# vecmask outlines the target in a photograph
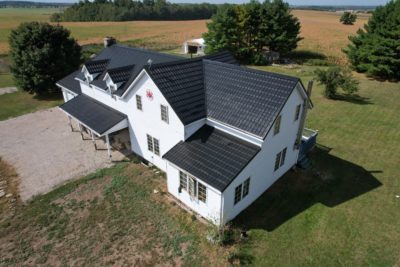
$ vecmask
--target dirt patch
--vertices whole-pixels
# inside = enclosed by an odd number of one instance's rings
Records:
[[[18,188],[18,177],[13,167],[8,164],[0,158],[0,216],[0,223],[5,220],[13,216],[15,212],[15,208],[19,200],[17,192]]]
[[[68,120],[64,113],[57,108],[53,108],[44,111],[40,111],[4,121],[0,121],[0,156],[13,166],[18,174],[19,178],[19,191],[22,201],[28,200],[36,195],[48,192],[55,187],[75,178],[89,173],[101,168],[107,167],[112,165],[107,156],[107,151],[103,150],[95,150],[91,140],[82,140],[79,132],[72,132],[68,124]],[[125,156],[113,150],[113,159],[117,161],[122,160]]]

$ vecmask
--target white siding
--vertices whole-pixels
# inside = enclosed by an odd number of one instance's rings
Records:
[[[66,102],[70,100],[76,96],[76,94],[71,92],[72,91],[67,90],[63,88],[62,87],[62,91],[64,102]]]
[[[113,98],[108,92],[95,88],[91,88],[87,85],[81,82],[82,92],[85,94],[127,115],[129,122],[129,127],[131,146],[134,152],[166,172],[166,161],[162,159],[162,155],[167,152],[180,141],[184,139],[184,127],[180,120],[172,108],[147,73],[144,72],[124,99],[114,96]],[[147,134],[159,140],[160,148],[160,156],[156,155],[152,152],[148,151],[147,144]],[[161,114],[160,105],[168,106],[169,120],[169,124],[161,120]],[[143,111],[136,109],[136,94],[141,95]],[[153,98],[151,101],[146,95],[147,89],[153,93]]]
[[[200,120],[193,122],[185,126],[185,140],[187,139],[192,135],[204,125],[205,125],[206,121],[206,119],[200,119]]]
[[[297,104],[303,104],[303,99],[298,90],[294,90],[281,112],[282,120],[279,134],[274,136],[272,127],[266,138],[261,150],[256,156],[245,168],[239,175],[228,187],[223,194],[224,212],[222,221],[225,223],[231,220],[258,198],[260,195],[293,166],[297,163],[298,154],[299,150],[294,150],[294,145],[296,138],[300,120],[294,121]],[[248,177],[251,177],[249,194],[234,206],[234,191],[237,186],[245,181]],[[285,164],[274,173],[275,160],[276,154],[283,150],[287,146],[287,150]]]
[[[205,218],[215,223],[215,224],[219,224],[220,213],[221,207],[221,193],[200,180],[199,181],[207,187],[207,199],[206,203],[201,202],[203,201],[192,200],[187,192],[183,190],[180,194],[178,189],[180,184],[179,175],[179,170],[173,164],[168,164],[167,169],[167,180],[168,190],[172,195],[178,199],[188,207]]]

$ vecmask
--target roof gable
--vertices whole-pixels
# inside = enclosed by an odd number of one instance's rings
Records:
[[[212,61],[204,60],[204,68],[205,90],[207,109],[207,116],[211,118],[262,138],[266,136],[276,117],[286,102],[291,93],[295,88],[298,82],[297,78],[261,71],[241,67]]]

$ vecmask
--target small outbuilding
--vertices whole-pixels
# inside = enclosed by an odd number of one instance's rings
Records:
[[[185,41],[183,45],[183,53],[185,54],[204,55],[205,53],[205,42],[203,38],[199,38],[197,39],[193,39]]]

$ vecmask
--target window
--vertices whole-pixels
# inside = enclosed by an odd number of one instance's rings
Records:
[[[287,148],[286,148],[282,151],[281,160],[280,166],[283,166],[285,161],[286,154]]]
[[[197,181],[195,177],[191,176],[186,173],[182,171],[180,171],[180,186],[181,190],[186,190],[192,199],[196,199],[205,203],[206,203],[207,199],[207,189],[205,185]]]
[[[287,148],[284,149],[276,155],[276,159],[275,164],[274,171],[278,170],[280,167],[284,165],[286,156]]]
[[[197,187],[197,183],[193,176],[188,176],[189,180],[189,183],[188,192],[191,197],[194,198],[196,197]]]
[[[301,107],[301,104],[299,104],[298,106],[297,104],[295,116],[295,121],[297,121],[299,119]]]
[[[242,196],[241,193],[242,195],[242,184],[241,184],[235,188],[234,203],[235,204],[236,204],[241,200]]]
[[[280,114],[276,120],[274,128],[274,135],[277,135],[279,133],[280,129],[281,120],[281,116]]]
[[[181,171],[180,172],[180,186],[182,190],[186,190],[187,192],[187,174]]]
[[[138,110],[143,110],[142,107],[142,99],[140,95],[136,95],[136,105]]]
[[[154,153],[157,155],[161,155],[160,154],[159,142],[158,139],[153,138],[154,149]]]
[[[149,135],[147,133],[147,137],[148,149],[149,151],[153,152],[153,138]]]
[[[153,137],[148,134],[147,133],[147,138],[148,150],[152,152],[157,155],[160,155],[160,151],[159,140]]]
[[[168,108],[167,106],[161,105],[161,117],[162,121],[166,121],[164,122],[169,123]]]
[[[198,200],[202,201],[202,202],[206,203],[207,195],[207,193],[206,186],[200,183],[198,183]]]
[[[249,177],[243,184],[243,189],[242,198],[243,198],[248,195],[249,191],[250,179]]]

